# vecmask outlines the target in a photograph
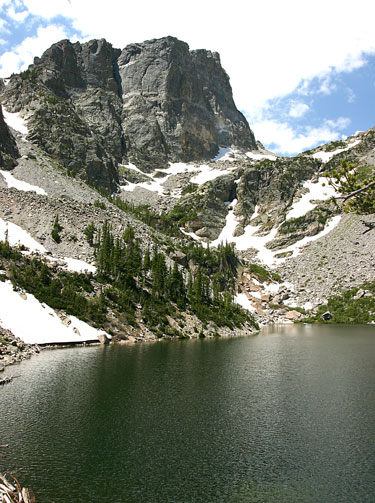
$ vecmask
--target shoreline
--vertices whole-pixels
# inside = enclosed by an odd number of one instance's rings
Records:
[[[19,364],[25,360],[29,360],[33,356],[40,354],[41,351],[59,349],[90,346],[119,345],[133,345],[143,343],[155,343],[165,341],[174,342],[184,340],[196,340],[201,338],[199,336],[187,337],[181,338],[168,336],[159,338],[146,337],[142,338],[129,337],[129,339],[112,340],[108,340],[104,342],[99,340],[94,340],[68,343],[64,342],[58,342],[50,344],[30,344],[26,343],[20,338],[15,336],[11,331],[0,326],[0,375],[8,367]],[[202,339],[225,338],[247,336],[245,337],[258,335],[261,331],[261,329],[252,332],[244,333],[241,329],[237,335],[234,330],[232,334],[219,335],[217,336],[209,334],[205,335]],[[1,344],[2,340],[8,344]]]

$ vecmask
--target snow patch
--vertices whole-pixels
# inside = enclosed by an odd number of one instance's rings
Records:
[[[3,108],[3,114],[5,121],[9,127],[11,127],[17,131],[24,135],[28,135],[28,128],[26,127],[24,119],[21,117],[19,112],[13,112],[15,113],[7,112],[4,107]]]
[[[73,316],[67,317],[71,320],[69,326],[64,325],[53,309],[46,305],[41,303],[31,294],[26,294],[26,301],[18,293],[14,291],[11,283],[8,281],[5,282],[0,282],[0,323],[2,327],[12,331],[15,336],[30,344],[79,343],[98,340],[98,336],[106,332],[96,329]]]
[[[125,191],[134,191],[137,187],[146,189],[151,191],[156,192],[160,195],[163,195],[164,189],[162,185],[166,180],[166,178],[160,179],[158,179],[150,178],[150,181],[138,183],[134,183],[128,182],[128,185],[124,186],[120,186],[121,189]]]
[[[269,284],[263,284],[264,291],[268,293],[277,293],[282,285],[278,283],[271,283]]]
[[[159,169],[158,171],[167,174],[163,179],[156,176],[147,174],[143,172],[134,165],[133,164],[123,165],[119,165],[126,168],[131,169],[140,173],[149,178],[149,180],[144,182],[136,183],[128,182],[128,184],[120,187],[123,191],[133,192],[137,187],[156,192],[160,195],[163,195],[165,189],[163,186],[170,176],[190,172],[196,172],[197,168],[194,166],[182,163],[171,163],[169,167],[164,169]],[[178,189],[170,195],[177,198],[181,197],[181,189]]]
[[[261,226],[257,226],[247,225],[244,230],[244,234],[240,236],[233,235],[238,223],[234,213],[237,200],[232,200],[232,209],[228,212],[225,225],[217,239],[211,242],[211,246],[217,246],[221,243],[234,243],[237,249],[242,251],[252,248],[256,249],[258,253],[258,258],[265,264],[272,267],[285,261],[287,257],[277,259],[276,255],[286,252],[292,252],[291,256],[297,256],[300,252],[302,247],[311,242],[327,234],[334,229],[341,219],[341,215],[333,217],[323,230],[315,236],[308,236],[286,248],[278,250],[271,250],[266,247],[267,243],[273,240],[278,232],[278,228],[273,228],[266,236],[257,236],[255,235]]]
[[[256,308],[252,305],[250,301],[244,293],[239,293],[234,297],[234,301],[245,309],[251,312],[257,311],[256,310]]]
[[[214,168],[210,168],[209,166],[205,165],[201,165],[200,167],[202,170],[199,174],[192,178],[190,179],[191,183],[198,184],[200,185],[213,180],[221,176],[228,175],[231,171],[227,169],[223,170],[221,170]]]
[[[351,143],[345,148],[339,148],[334,151],[330,152],[326,152],[322,151],[317,152],[312,155],[313,158],[319,159],[325,163],[329,161],[333,156],[345,151],[347,151],[359,144],[361,142],[361,138]]]
[[[94,274],[96,273],[97,269],[96,267],[82,260],[71,258],[69,258],[65,257],[64,260],[66,263],[68,271],[81,273],[90,272]]]
[[[193,232],[188,232],[186,231],[182,228],[180,228],[180,230],[184,235],[188,236],[197,241],[202,242],[202,243],[205,247],[206,246],[208,245],[204,242],[201,241],[203,240]]]
[[[211,242],[211,245],[216,247],[221,243],[230,242],[234,242],[235,239],[233,235],[238,223],[235,216],[234,211],[236,205],[238,201],[237,199],[234,199],[231,204],[232,204],[232,209],[229,210],[226,219],[226,223],[217,239]]]
[[[47,251],[44,247],[33,238],[32,238],[30,234],[17,225],[11,222],[8,222],[0,218],[0,240],[4,241],[5,239],[6,233],[8,233],[8,241],[11,246],[22,245],[30,249],[31,252],[47,253]]]
[[[314,307],[314,305],[309,301],[307,302],[302,306],[305,311],[311,311]]]
[[[19,180],[12,175],[13,174],[8,171],[0,170],[0,174],[2,175],[6,182],[8,186],[8,188],[15,188],[18,190],[27,192],[30,191],[35,192],[40,195],[47,195],[47,194],[44,189],[41,188],[37,186],[32,185],[26,182]]]
[[[251,218],[252,219],[254,219],[259,216],[259,207],[260,206],[256,205],[254,212]]]
[[[326,200],[332,197],[336,194],[335,189],[328,184],[328,179],[324,177],[320,177],[317,183],[314,183],[310,181],[303,182],[303,187],[309,191],[301,196],[299,201],[292,205],[292,209],[288,212],[286,216],[286,220],[299,217],[305,215],[309,211],[315,208],[318,205],[310,201],[315,200]]]
[[[187,164],[182,162],[177,162],[179,163],[171,163],[169,167],[170,168],[168,168],[157,170],[170,175],[175,175],[183,173],[193,172],[197,172],[198,166],[195,166]]]
[[[234,161],[235,160],[234,156],[236,152],[231,148],[229,147],[220,147],[219,150],[218,154],[211,160],[214,162],[220,160],[224,161],[225,160],[230,161]]]
[[[264,154],[255,152],[246,152],[246,156],[251,159],[257,161],[264,159],[266,159],[274,161],[278,158],[277,157],[276,155],[268,154]]]
[[[322,231],[314,236],[307,236],[301,240],[290,246],[284,249],[274,252],[275,254],[292,251],[292,256],[295,257],[301,252],[301,248],[307,244],[316,240],[319,239],[333,230],[337,226],[340,221],[342,217],[339,215],[332,218],[325,227]],[[275,259],[276,263],[281,263],[284,259]]]

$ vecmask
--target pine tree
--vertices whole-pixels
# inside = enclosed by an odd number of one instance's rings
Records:
[[[61,238],[59,233],[62,231],[62,227],[59,223],[59,219],[57,214],[54,221],[53,228],[51,234],[52,237],[54,241],[58,244],[61,242]]]
[[[84,229],[84,233],[88,242],[91,247],[94,246],[94,238],[96,231],[96,230],[95,226],[93,222],[89,222],[91,223]]]

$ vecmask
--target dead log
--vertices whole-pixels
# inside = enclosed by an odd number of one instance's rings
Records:
[[[21,487],[18,481],[13,475],[7,473],[5,474],[0,474],[0,503],[35,503],[35,498],[31,490],[26,488],[21,488]]]
[[[375,228],[375,222],[368,222],[362,221],[362,224],[366,226],[368,228],[362,233],[365,234]]]
[[[20,377],[20,375],[15,375],[17,376],[11,376],[0,379],[0,385],[4,385],[9,383],[13,381],[13,379],[18,378],[16,377]]]

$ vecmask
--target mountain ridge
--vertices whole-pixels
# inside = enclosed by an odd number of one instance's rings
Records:
[[[6,113],[0,116],[0,140],[13,148],[0,172],[0,235],[14,243],[19,242],[39,254],[33,263],[5,247],[4,254],[14,253],[21,270],[47,268],[50,282],[63,285],[68,273],[73,286],[82,282],[66,271],[70,264],[101,272],[88,277],[90,292],[75,291],[77,298],[95,314],[81,313],[84,319],[122,340],[154,339],[161,336],[182,337],[254,333],[256,323],[284,322],[302,316],[294,307],[313,312],[331,295],[374,279],[375,232],[365,233],[360,217],[353,215],[344,216],[330,198],[334,193],[327,179],[343,159],[375,169],[375,133],[373,129],[341,141],[324,145],[291,158],[275,156],[254,139],[233,103],[229,81],[217,55],[206,50],[189,52],[187,44],[170,37],[128,46],[120,53],[104,40],[80,44],[63,41],[51,47],[22,74],[13,76],[0,90]],[[111,265],[99,261],[104,233],[109,244],[118,242],[123,255],[135,239],[137,259],[154,261],[154,268],[132,269],[134,276],[120,278]],[[179,281],[183,297],[171,301],[163,285],[160,297],[152,283],[161,279],[156,267],[162,267],[169,282]],[[39,284],[26,289],[27,281],[14,275],[12,261],[4,257],[5,279],[13,278],[14,284],[44,298],[45,292]],[[241,305],[250,317],[245,321],[233,305]],[[133,133],[146,143],[133,145]],[[191,145],[180,141],[191,133]],[[182,63],[176,62],[175,52],[182,55]],[[199,106],[188,104],[195,95]],[[155,63],[155,47],[162,61]],[[118,76],[112,69],[118,61]],[[134,238],[123,239],[134,231]],[[203,109],[202,124],[198,124]]]
[[[63,40],[53,45],[24,72],[12,76],[0,94],[1,101],[13,112],[20,112],[28,118],[29,138],[42,148],[66,169],[95,185],[115,189],[118,182],[117,163],[136,162],[146,173],[158,167],[165,168],[169,162],[203,160],[213,158],[221,147],[233,147],[258,150],[253,134],[245,118],[235,107],[228,76],[221,66],[218,54],[206,50],[190,51],[187,44],[173,37],[166,37],[137,44],[130,44],[121,51],[102,39],[81,44]]]

